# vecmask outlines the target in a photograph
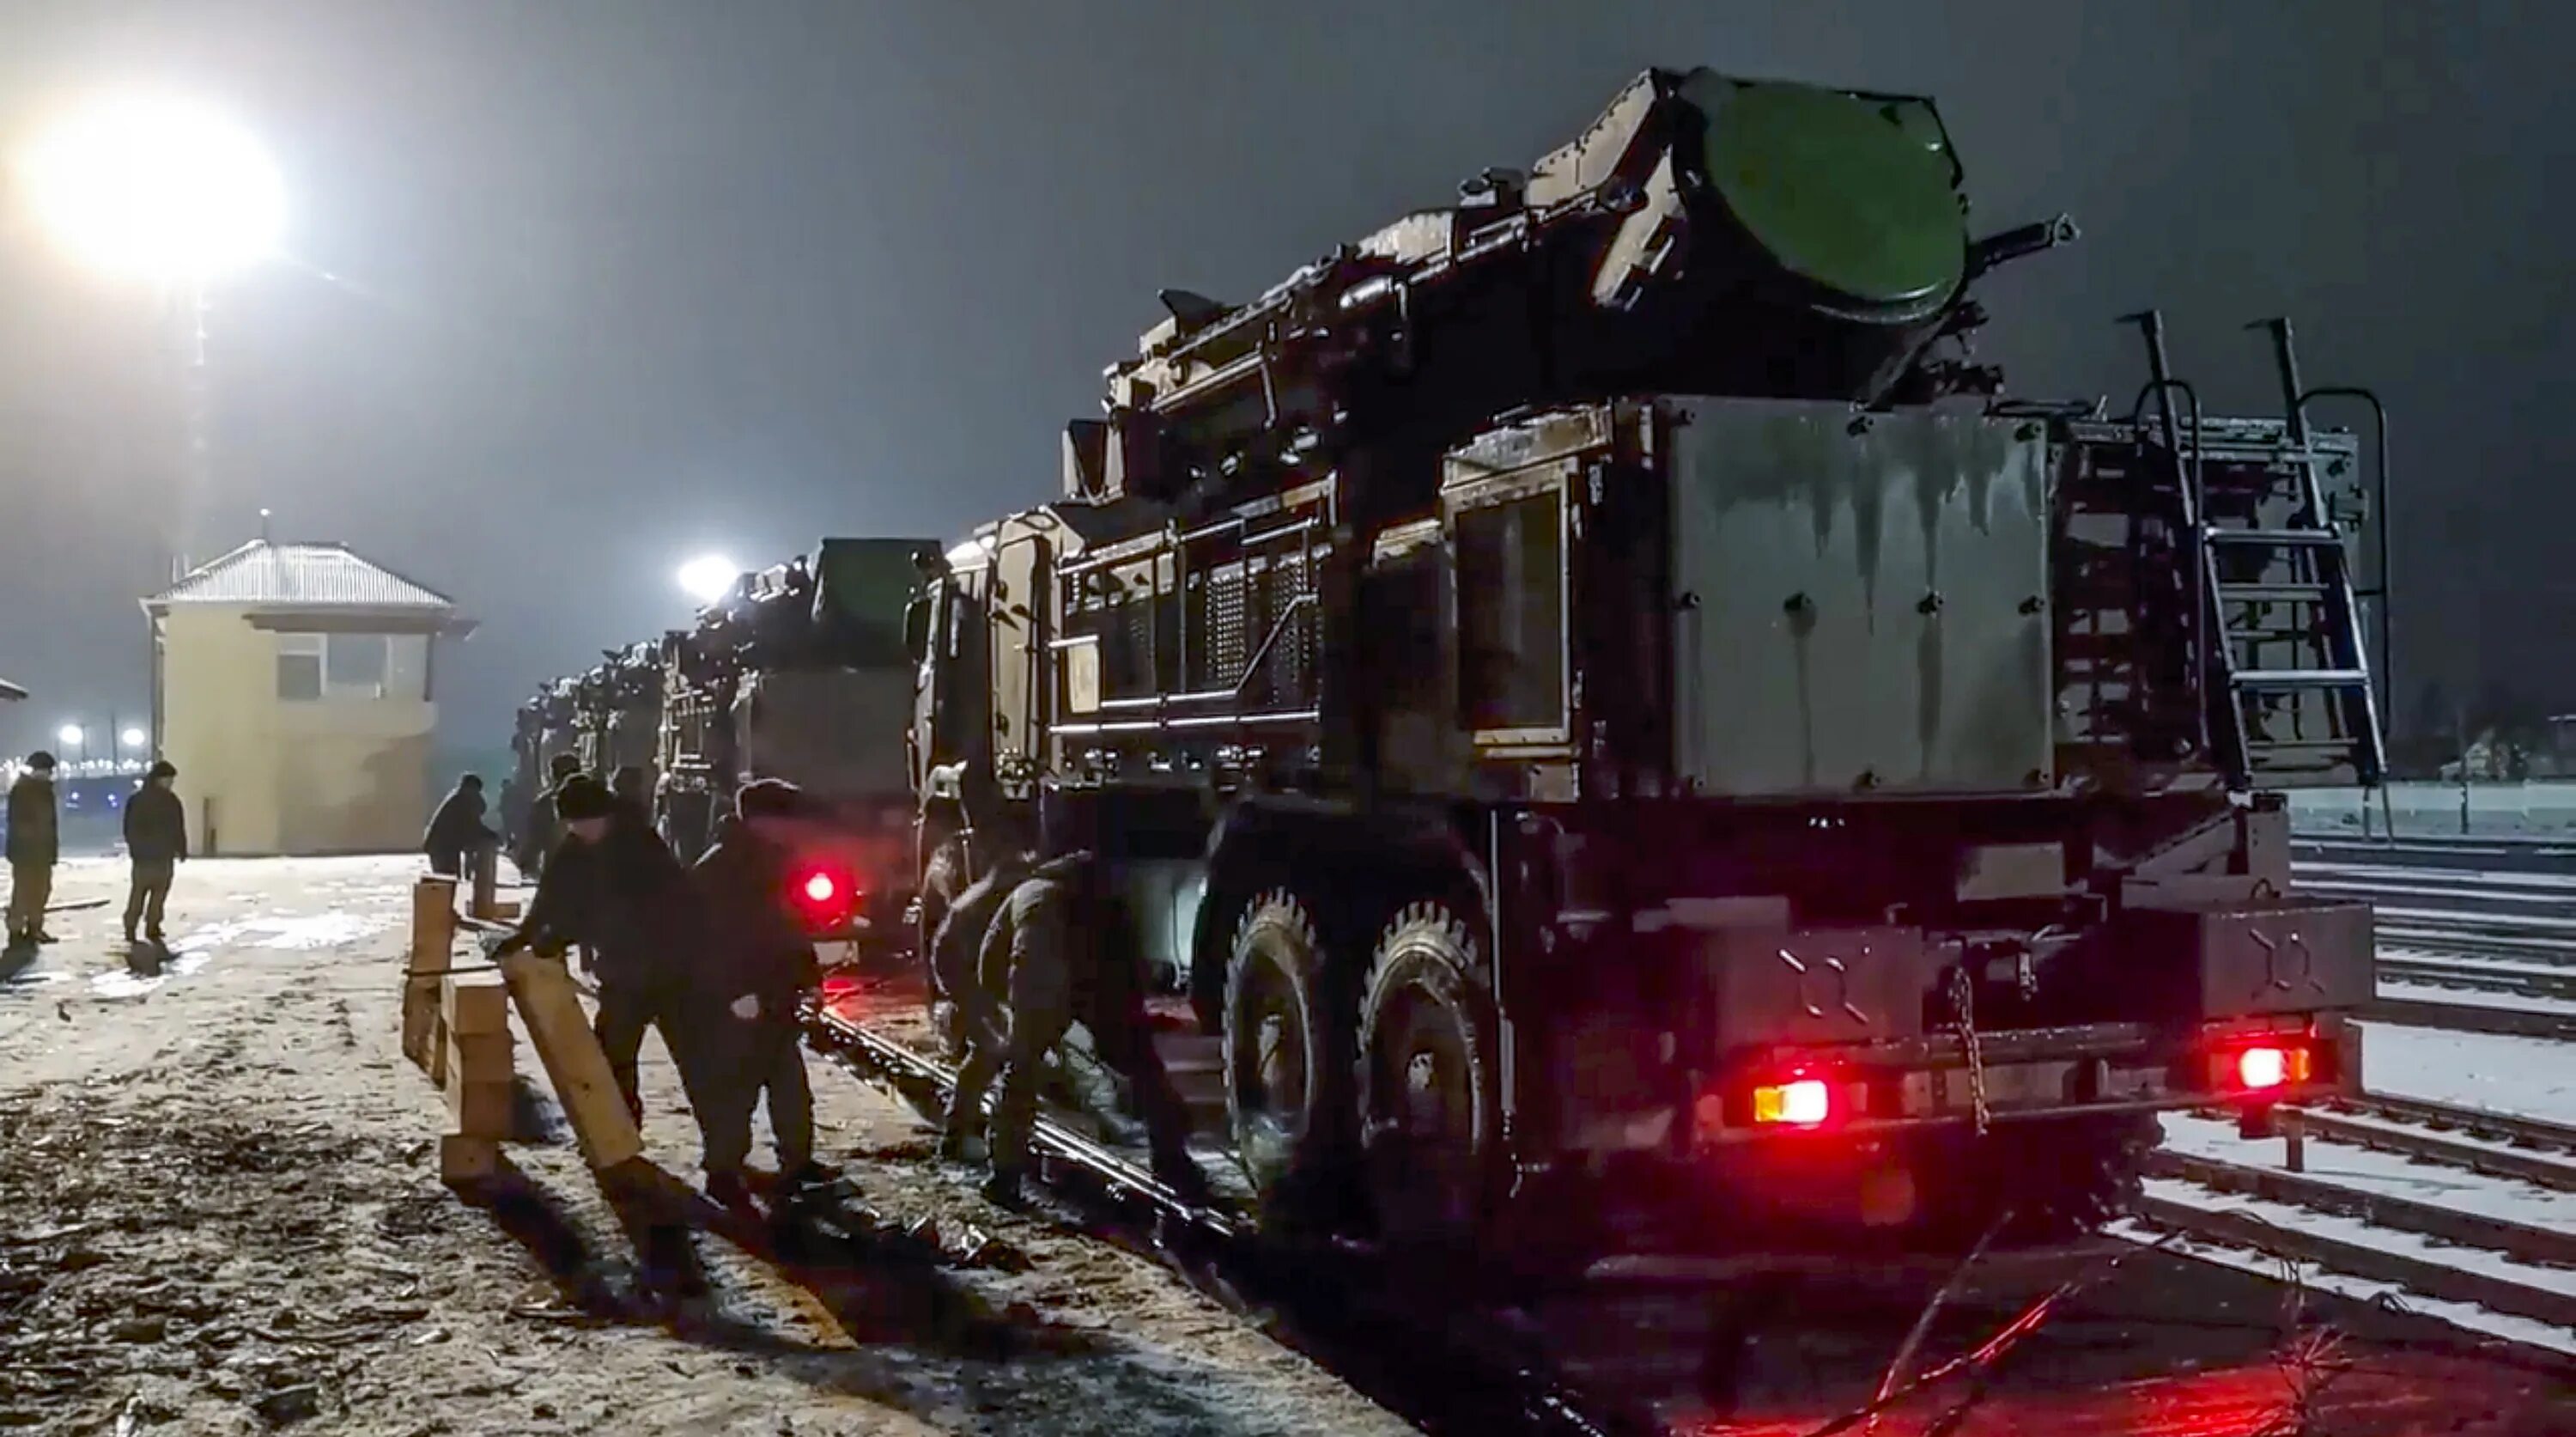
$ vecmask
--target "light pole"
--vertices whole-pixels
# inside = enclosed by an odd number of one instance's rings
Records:
[[[217,278],[273,254],[286,220],[282,182],[266,153],[247,132],[212,110],[176,97],[138,93],[101,95],[59,116],[22,149],[18,163],[25,192],[44,227],[74,256],[117,277],[152,285],[174,334],[182,384],[185,472],[169,538],[175,569],[195,541],[198,515],[211,484],[205,320],[209,287]]]
[[[66,751],[78,749],[80,762],[86,764],[88,757],[86,745],[87,733],[84,727],[76,723],[66,723],[59,728],[56,735],[57,741]]]

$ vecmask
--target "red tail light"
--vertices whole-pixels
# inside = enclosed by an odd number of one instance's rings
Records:
[[[791,883],[790,896],[811,929],[831,928],[850,916],[857,898],[857,885],[846,872],[832,866],[812,865],[798,870]]]
[[[2250,1095],[2267,1094],[2283,1088],[2309,1083],[2315,1078],[2316,1060],[2310,1048],[2302,1043],[2275,1040],[2222,1049],[2209,1055],[2210,1083],[2216,1089]]]
[[[1798,1078],[1778,1084],[1756,1086],[1752,1092],[1752,1113],[1756,1124],[1812,1127],[1825,1123],[1832,1115],[1832,1090],[1825,1081],[1815,1078]]]

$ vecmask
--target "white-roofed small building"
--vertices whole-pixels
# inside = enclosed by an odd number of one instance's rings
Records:
[[[280,856],[403,851],[416,847],[432,802],[430,766],[435,719],[438,643],[465,637],[474,628],[446,597],[333,543],[274,543],[262,538],[206,563],[143,602],[153,639],[152,735],[155,752],[177,766],[193,853]]]

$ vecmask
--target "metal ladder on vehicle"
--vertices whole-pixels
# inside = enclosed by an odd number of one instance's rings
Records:
[[[2169,391],[2188,388],[2170,378],[2155,317],[2134,316],[2146,329],[2167,436],[2199,542],[2203,671],[2212,756],[2231,790],[2322,785],[2381,786],[2385,773],[2384,743],[2346,543],[2328,510],[2320,469],[2326,459],[2311,441],[2288,320],[2263,321],[2273,340],[2287,413],[2277,442],[2260,448],[2215,443],[2194,413],[2186,458]]]
[[[2201,517],[2213,681],[2224,701],[2211,737],[2232,788],[2325,781],[2377,787],[2385,775],[2384,743],[2345,540],[2327,509],[2318,453],[2308,432],[2290,324],[2285,318],[2262,322],[2272,339],[2286,407],[2282,448],[2264,475],[2266,486],[2286,468],[2290,513],[2278,521],[2262,513],[2263,506],[2204,505]],[[2245,527],[2227,523],[2232,508]]]

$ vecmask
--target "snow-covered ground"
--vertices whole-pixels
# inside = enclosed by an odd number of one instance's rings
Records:
[[[2364,1082],[2370,1091],[2483,1108],[2576,1125],[2576,1045],[2534,1038],[2463,1033],[2372,1023],[2364,1025]]]
[[[2576,828],[2576,782],[2473,783],[2468,790],[2468,831],[2473,835],[2566,835]],[[2386,811],[2393,815],[2398,836],[2458,836],[2461,832],[2462,789],[2454,784],[2407,782],[2388,785]],[[2380,796],[2351,789],[2322,789],[2293,792],[2289,800],[2295,825],[2302,832],[2356,834],[2365,830],[2364,807],[2368,807],[2367,832],[2386,833]]]
[[[1008,1329],[1022,1356],[1000,1361],[920,1313],[917,1275],[790,1272],[703,1231],[692,1239],[713,1300],[677,1311],[643,1303],[633,1243],[566,1142],[549,1098],[538,1103],[552,1140],[511,1149],[539,1196],[506,1222],[444,1190],[433,1173],[444,1102],[398,1052],[399,974],[414,859],[195,862],[182,868],[169,916],[175,957],[160,966],[132,964],[116,939],[123,865],[99,859],[64,865],[57,901],[116,900],[53,920],[64,941],[0,982],[0,1430],[239,1435],[277,1430],[387,1437],[463,1434],[1185,1433],[1396,1432],[1404,1425],[1150,1264],[1053,1225],[992,1210],[964,1177],[929,1164],[922,1126],[890,1098],[814,1065],[825,1147],[888,1219],[976,1225],[1031,1259],[1027,1273],[965,1268],[936,1274]],[[647,1040],[648,1155],[683,1181],[694,1181],[695,1134],[657,1041]],[[541,1072],[522,1044],[519,1071]]]

